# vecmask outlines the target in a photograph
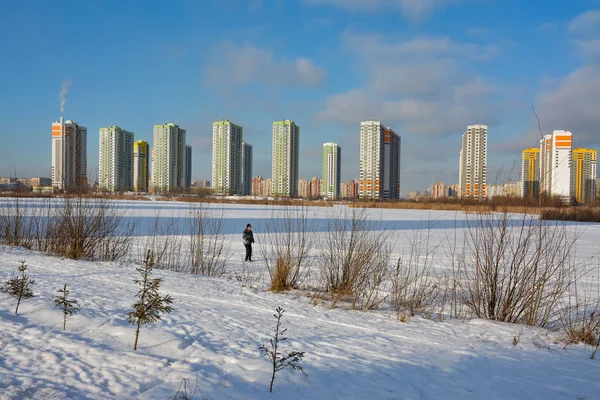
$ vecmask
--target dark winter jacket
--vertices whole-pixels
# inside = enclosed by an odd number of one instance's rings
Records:
[[[244,229],[242,236],[244,246],[245,245],[251,244],[254,243],[253,232],[250,230],[246,229],[245,231]]]

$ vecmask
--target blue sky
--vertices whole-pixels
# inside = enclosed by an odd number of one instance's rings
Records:
[[[29,1],[0,2],[0,53],[2,57],[0,64],[0,176],[12,175],[15,164],[18,176],[48,176],[51,162],[50,143],[51,123],[60,117],[60,86],[69,83],[64,116],[88,127],[88,171],[92,180],[97,174],[98,128],[115,124],[134,132],[137,139],[152,140],[152,125],[173,121],[188,130],[188,141],[193,147],[193,179],[211,179],[211,121],[226,118],[243,126],[245,141],[254,145],[254,175],[270,176],[271,126],[273,119],[293,119],[301,128],[300,177],[320,176],[322,142],[335,141],[342,145],[343,181],[358,177],[359,120],[376,118],[395,129],[402,137],[402,193],[425,189],[434,181],[457,182],[460,138],[467,124],[484,123],[489,124],[488,182],[493,182],[499,170],[504,175],[520,162],[520,149],[536,146],[540,137],[530,105],[535,105],[545,133],[554,129],[571,129],[576,146],[600,149],[600,3],[596,0],[553,1],[483,0],[307,0],[101,1]]]

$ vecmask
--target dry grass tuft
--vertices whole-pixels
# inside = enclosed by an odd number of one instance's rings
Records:
[[[278,292],[287,291],[292,289],[290,282],[290,276],[292,272],[292,264],[291,260],[287,258],[279,257],[276,262],[275,270],[272,278],[271,285],[269,289],[271,291]]]

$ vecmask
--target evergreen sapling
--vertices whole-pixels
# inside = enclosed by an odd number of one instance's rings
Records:
[[[77,300],[70,300],[66,297],[71,293],[67,289],[66,283],[63,288],[58,290],[60,294],[54,299],[55,306],[60,308],[63,312],[63,330],[67,329],[66,328],[67,316],[73,315],[80,310]]]
[[[24,260],[20,261],[21,265],[17,268],[21,274],[21,276],[14,277],[7,281],[0,291],[8,294],[13,297],[17,298],[17,304],[15,310],[15,314],[18,314],[18,309],[22,299],[28,299],[34,297],[33,292],[31,288],[35,281],[29,278],[26,273],[27,266]]]
[[[128,323],[136,325],[136,329],[134,345],[134,350],[137,350],[140,328],[142,324],[151,324],[161,319],[160,313],[170,313],[172,309],[171,305],[173,300],[170,295],[161,297],[158,291],[162,280],[161,278],[150,279],[154,263],[154,258],[152,252],[148,249],[144,262],[144,266],[136,269],[142,278],[133,281],[140,286],[137,296],[138,302],[133,305],[134,310],[128,313]]]
[[[287,338],[283,336],[288,329],[281,329],[281,320],[284,310],[280,307],[276,307],[274,316],[277,320],[275,332],[275,336],[270,339],[270,346],[266,345],[259,346],[259,349],[263,355],[267,357],[272,365],[272,373],[269,391],[272,392],[276,372],[280,371],[289,367],[295,370],[299,370],[304,373],[303,367],[299,363],[303,358],[305,353],[296,351],[288,353],[287,355],[281,353],[279,347],[279,343],[287,340]]]

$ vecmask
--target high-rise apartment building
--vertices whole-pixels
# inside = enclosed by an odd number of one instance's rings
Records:
[[[354,199],[358,197],[359,189],[358,181],[357,183],[355,180],[350,180],[348,183],[347,192],[348,198]]]
[[[476,124],[478,125],[469,125],[462,137],[462,148],[460,154],[460,164],[459,168],[461,192],[461,197],[466,198],[485,199],[487,196],[487,137],[488,129],[487,125]]]
[[[522,151],[522,160],[521,183],[521,193],[523,197],[528,198],[536,197],[539,195],[540,185],[540,148],[530,148]]]
[[[300,127],[296,125],[294,121],[289,120],[273,121],[272,142],[272,195],[277,196],[298,196],[299,151],[299,143]]]
[[[339,198],[342,199],[347,199],[348,197],[348,184],[344,182],[340,182],[340,194]]]
[[[331,142],[323,143],[322,179],[321,180],[321,196],[328,199],[338,199],[340,196],[340,186],[341,164],[341,150],[339,145]]]
[[[590,204],[594,202],[596,198],[596,185],[597,173],[596,169],[597,159],[597,151],[591,149],[577,148],[572,150],[571,173],[571,197],[577,204]]]
[[[185,150],[186,150],[185,165],[185,183],[184,187],[187,189],[190,189],[192,185],[192,148],[190,145],[186,145]]]
[[[241,194],[244,195],[250,195],[252,192],[252,174],[253,152],[253,146],[247,143],[242,142],[241,177],[241,187],[242,185]]]
[[[446,184],[445,186],[442,182],[438,182],[431,186],[431,197],[434,198],[445,198],[446,196]]]
[[[146,141],[140,140],[133,143],[133,190],[137,192],[147,192],[149,189],[149,164],[150,160],[149,145]]]
[[[540,186],[540,193],[544,193],[548,195],[551,193],[552,164],[552,135],[545,135],[540,141],[539,164],[540,174],[539,172]]]
[[[458,184],[453,184],[449,186],[448,187],[448,197],[455,198],[459,197],[460,185]]]
[[[398,199],[400,195],[400,166],[401,140],[399,135],[390,128],[384,125],[379,121],[370,120],[361,122],[360,133],[360,166],[359,197],[374,199]]]
[[[165,192],[185,188],[185,167],[186,145],[186,131],[177,125],[169,122],[168,124],[154,125],[154,146],[152,150],[152,188],[154,192]]]
[[[321,180],[317,177],[312,177],[310,181],[310,198],[313,199],[319,199],[323,197],[321,190],[322,185]]]
[[[242,154],[243,128],[228,120],[222,120],[213,122],[213,142],[212,165],[212,187],[213,193],[227,195],[240,194],[242,189]]]
[[[271,182],[271,178],[263,179],[263,176],[257,176],[252,179],[252,195],[257,196],[271,196],[272,185]]]
[[[257,176],[252,178],[252,187],[251,194],[254,196],[262,196],[262,189],[264,185],[264,180],[262,176]]]
[[[133,188],[133,150],[134,134],[117,126],[112,126],[105,128],[100,128],[99,135],[99,158],[98,185],[101,190],[108,191],[131,191]]]
[[[563,130],[554,130],[551,135],[545,135],[540,142],[540,190],[550,196],[557,196],[569,201],[570,195],[572,138],[572,132]]]
[[[310,199],[312,195],[311,190],[311,183],[309,180],[303,179],[299,179],[298,184],[299,189],[298,190],[298,196],[301,198],[306,199]]]
[[[81,190],[87,187],[87,128],[79,125],[75,122],[69,120],[65,121],[61,116],[60,120],[52,124],[52,168],[51,172],[52,186],[58,190]]]

